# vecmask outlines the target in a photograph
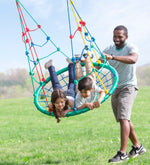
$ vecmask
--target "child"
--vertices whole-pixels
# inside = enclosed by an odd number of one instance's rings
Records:
[[[53,65],[53,61],[51,60],[45,64],[45,68],[48,69],[51,77],[51,80],[54,91],[52,92],[51,99],[51,103],[49,106],[50,109],[52,109],[57,120],[58,123],[60,121],[59,118],[60,117],[64,117],[68,112],[73,111],[74,103],[74,92],[75,88],[74,83],[73,62],[68,59],[67,60],[69,64],[68,68],[69,72],[69,79],[68,90],[66,91],[62,91],[62,87],[59,82],[55,69]],[[87,107],[90,109],[100,107],[101,104],[100,103],[104,97],[105,96],[105,92],[98,87],[94,85],[93,85],[95,81],[95,75],[96,74],[92,73],[90,75],[80,80],[78,85],[80,86],[78,88],[80,92],[77,95],[77,110]],[[90,73],[92,70],[92,66],[89,58],[88,56],[85,60],[86,74]],[[78,67],[78,71],[76,67],[76,73],[78,78],[82,78],[80,77],[83,76],[82,71],[82,67]],[[96,95],[96,93],[99,93],[100,94],[98,99],[96,102],[92,103]],[[79,64],[78,66],[81,66],[80,63],[76,63],[76,65]],[[81,74],[78,76],[79,72]],[[82,88],[82,84],[83,82],[83,86]],[[70,108],[68,107],[69,105],[70,107]]]
[[[54,91],[52,92],[51,99],[51,104],[48,105],[50,109],[52,109],[56,119],[57,119],[58,124],[60,121],[59,117],[64,117],[68,112],[73,111],[74,103],[74,78],[73,67],[73,63],[69,63],[68,67],[69,75],[69,80],[68,89],[67,91],[63,91],[58,79],[55,69],[55,67],[53,65],[53,61],[51,60],[45,64],[45,68],[48,69],[49,72],[51,77],[52,86]]]
[[[88,107],[90,109],[96,108],[101,106],[100,102],[102,101],[105,95],[104,89],[103,91],[100,87],[99,87],[95,85],[96,83],[95,77],[95,73],[91,71],[93,70],[92,65],[89,56],[89,54],[91,58],[92,56],[92,55],[90,51],[85,51],[84,50],[83,55],[85,59],[84,63],[85,61],[86,74],[89,74],[88,76],[87,76],[79,81],[78,85],[78,89],[79,91],[76,96],[76,106],[77,110],[82,109]],[[76,72],[76,76],[77,80],[83,77],[82,67],[81,66],[79,62],[75,65]],[[97,101],[93,103],[94,100],[97,94],[99,94],[99,97]],[[88,73],[92,73],[90,74]]]
[[[76,104],[77,110],[82,109],[87,107],[92,110],[92,109],[97,108],[101,106],[100,102],[102,101],[105,95],[105,91],[103,90],[99,87],[93,84],[93,82],[91,78],[90,77],[86,77],[82,79],[81,79],[78,84],[78,88],[79,92],[77,93],[76,100]],[[99,93],[99,97],[96,102],[93,102],[95,98],[98,93]]]
[[[60,121],[59,117],[63,117],[67,114],[66,113],[73,111],[70,109],[74,109],[73,108],[74,101],[68,99],[65,92],[64,91],[60,89],[57,89],[53,91],[51,97],[51,104],[49,104],[49,108],[52,109],[56,119],[57,119],[58,124]]]

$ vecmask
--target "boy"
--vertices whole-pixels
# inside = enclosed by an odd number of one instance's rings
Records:
[[[78,84],[78,89],[79,91],[76,96],[76,104],[77,110],[79,110],[87,107],[88,108],[92,110],[92,109],[97,108],[101,106],[100,102],[102,101],[105,95],[105,91],[103,90],[99,87],[93,84],[93,82],[91,78],[90,77],[86,77],[82,79],[81,79]],[[99,93],[99,97],[97,101],[95,102],[93,102],[95,98],[98,93]]]

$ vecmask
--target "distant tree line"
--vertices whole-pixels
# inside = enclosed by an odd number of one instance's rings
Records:
[[[32,96],[32,87],[30,77],[28,71],[25,69],[12,69],[5,73],[0,73],[0,98],[8,98],[24,96]]]
[[[22,87],[25,87],[26,85],[26,80],[28,77],[28,72],[24,69],[13,69],[9,70],[6,74],[2,73],[0,73],[0,86],[2,87],[7,86],[7,87],[19,85]]]
[[[136,73],[138,82],[138,86],[150,86],[150,65],[144,65],[146,66],[142,66],[137,68],[137,72]]]
[[[31,79],[29,75],[29,72],[25,69],[12,69],[5,73],[0,73],[0,98],[7,98],[20,97],[24,97],[33,96],[33,91],[32,86]],[[138,86],[150,86],[150,65],[146,65],[137,68],[137,72]]]

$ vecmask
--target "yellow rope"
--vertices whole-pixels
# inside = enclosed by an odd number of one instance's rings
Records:
[[[73,3],[72,0],[69,0],[69,1],[73,14],[78,27],[79,27],[79,24],[75,13],[72,5],[73,4],[74,5]],[[82,38],[84,45],[86,45],[86,43],[83,36],[82,32],[80,30],[80,34]],[[72,4],[71,3],[72,2]]]
[[[95,70],[94,68],[95,68],[91,59],[91,57],[89,52],[87,49],[88,56],[92,65],[92,67],[96,76],[97,76],[104,89],[106,94],[108,93],[108,91],[104,85],[98,74]],[[74,11],[73,6],[75,6],[72,0],[69,0],[69,1],[73,14],[78,27],[79,27],[79,25],[78,20]],[[95,55],[98,63],[100,64],[100,61],[97,56],[96,52],[94,48],[92,48]],[[80,31],[80,34],[82,38],[84,44],[86,47],[86,43],[82,33],[82,31]],[[84,32],[87,33],[87,32],[84,26],[83,25]],[[79,16],[78,17],[80,21],[82,21]],[[90,40],[89,36],[88,35],[88,40]]]
[[[72,4],[73,4],[74,7],[76,6],[74,4],[72,0],[70,0],[71,1],[70,4],[77,24],[79,28],[79,25],[76,16],[75,16],[75,13],[73,9]],[[97,61],[101,61],[98,59],[98,56],[97,56],[95,49],[93,47],[92,49],[96,57]],[[84,32],[87,33],[86,28],[83,26]],[[79,16],[78,17],[81,22],[82,21],[81,18]],[[83,39],[84,40],[83,42],[84,42],[85,45],[86,45],[86,43],[83,37]],[[88,40],[90,40],[90,37],[88,36]],[[72,3],[72,4],[71,3]],[[80,32],[81,33],[81,32]],[[83,36],[83,35],[82,35]]]

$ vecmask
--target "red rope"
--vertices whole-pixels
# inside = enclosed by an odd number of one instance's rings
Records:
[[[30,49],[33,61],[35,61],[34,52],[35,54],[35,55],[38,61],[38,59],[39,59],[35,48],[34,45],[31,48],[31,44],[29,43],[33,43],[31,36],[29,32],[35,31],[39,29],[40,27],[41,29],[41,25],[37,25],[39,26],[35,29],[31,30],[28,28],[24,17],[20,6],[18,0],[16,3],[20,19],[20,20],[22,24],[24,33],[23,31],[22,34],[22,39],[24,43],[29,45],[29,49]],[[42,78],[41,78],[38,68],[36,63],[35,65],[36,70],[40,83],[41,81],[45,82],[44,74],[43,74],[40,62],[37,64],[39,64],[39,68],[42,76]],[[47,104],[48,106],[48,102],[45,91],[43,85],[42,88]],[[33,47],[33,50],[32,52],[32,48]],[[25,39],[26,37],[26,41]]]
[[[76,30],[73,35],[70,35],[70,39],[73,39],[75,35],[77,32],[78,31],[82,32],[82,27],[86,25],[87,24],[83,21],[78,22],[80,23],[81,27],[79,26]]]

